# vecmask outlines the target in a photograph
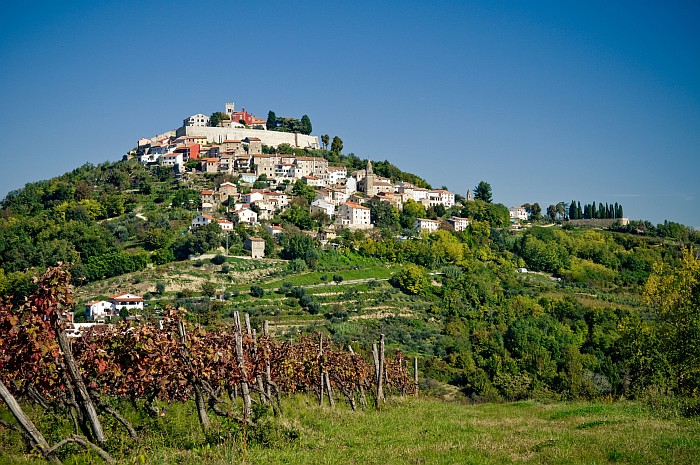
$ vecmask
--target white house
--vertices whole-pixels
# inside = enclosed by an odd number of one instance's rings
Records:
[[[98,321],[103,322],[107,319],[111,319],[114,315],[112,302],[102,300],[100,301],[92,301],[85,304],[85,314],[88,319],[94,321]]]
[[[247,224],[254,224],[258,222],[258,217],[257,213],[250,209],[246,207],[242,207],[242,208],[235,211],[234,213],[238,215],[238,221],[240,225],[240,223]]]
[[[173,166],[173,167],[177,165],[182,166],[184,163],[183,159],[183,155],[180,151],[175,153],[171,153],[163,155],[159,158],[161,166]]]
[[[420,218],[417,218],[414,223],[414,229],[420,232],[426,231],[430,233],[437,231],[439,227],[440,222],[436,220]]]
[[[429,206],[433,206],[442,205],[447,209],[452,207],[455,203],[455,194],[451,192],[444,190],[433,190],[428,192]]]
[[[343,180],[347,178],[347,168],[343,167],[335,166],[328,166],[328,173],[326,176],[327,184],[330,185],[336,184]]]
[[[136,311],[141,310],[142,311],[144,307],[143,303],[143,297],[135,295],[126,293],[114,296],[110,300],[114,312],[118,314],[120,310],[125,309],[130,312],[136,310]]]
[[[251,193],[243,194],[241,196],[241,202],[249,204],[264,199],[264,191],[255,189],[250,192]]]
[[[283,233],[285,231],[284,230],[281,226],[277,225],[266,225],[265,228],[272,236],[278,235]]]
[[[352,229],[368,229],[373,227],[370,221],[370,208],[351,202],[347,202],[339,206],[336,215],[335,224],[343,226]]]
[[[510,207],[509,210],[510,219],[513,220],[521,220],[525,221],[528,220],[528,214],[525,208],[521,206],[519,207]]]
[[[204,214],[200,214],[192,220],[191,225],[191,229],[206,225],[214,221],[213,217],[209,215]]]
[[[335,214],[335,205],[332,204],[320,198],[318,198],[311,203],[310,209],[311,213],[317,212],[321,212],[327,215],[332,218]]]
[[[300,178],[307,183],[307,185],[314,187],[322,187],[326,185],[326,180],[317,176],[309,175],[307,175]]]
[[[209,117],[203,114],[195,114],[183,120],[183,127],[207,127],[209,124]]]
[[[234,224],[230,221],[221,219],[217,219],[216,221],[219,225],[223,232],[224,231],[232,231],[234,227]]]
[[[453,226],[455,231],[463,231],[467,229],[469,225],[469,220],[466,218],[455,217],[447,218],[447,222]]]

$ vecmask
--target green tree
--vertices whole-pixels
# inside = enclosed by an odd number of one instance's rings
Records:
[[[342,152],[343,146],[343,142],[341,138],[337,136],[334,136],[331,145],[331,152],[338,153]]]
[[[269,111],[266,123],[266,127],[269,131],[270,130],[276,129],[278,124],[277,119],[275,112],[271,111]]]
[[[656,263],[644,289],[644,298],[655,318],[651,329],[675,376],[673,381],[677,382],[677,392],[683,394],[696,394],[700,384],[700,263],[691,249],[683,249],[680,263],[672,266],[664,263]],[[652,352],[657,347],[645,347]]]
[[[305,234],[291,234],[284,236],[282,241],[283,249],[282,257],[289,260],[299,259],[305,259],[309,253],[310,250],[315,250],[316,244],[312,238]]]
[[[311,134],[312,130],[312,125],[310,119],[308,115],[303,115],[300,122],[300,132],[303,134],[307,135]]]
[[[492,189],[490,184],[484,181],[480,181],[478,185],[475,187],[475,191],[474,196],[475,200],[481,200],[491,204],[492,200]]]
[[[413,264],[408,264],[395,274],[390,280],[391,284],[399,288],[407,293],[416,295],[419,294],[425,290],[428,284],[428,279],[426,273],[420,266]]]
[[[309,204],[314,200],[315,196],[315,191],[313,187],[308,185],[304,180],[298,179],[295,183],[292,189],[292,193],[293,195],[305,198]]]
[[[265,296],[264,295],[264,290],[261,286],[257,285],[253,285],[252,287],[251,285],[250,292],[251,296],[258,298]]]
[[[328,145],[330,141],[329,135],[327,134],[325,134],[321,136],[321,141],[323,145],[326,150],[328,149]]]
[[[218,127],[221,122],[225,120],[230,120],[230,116],[225,113],[221,112],[215,112],[210,116],[209,125],[209,126],[214,127]]]
[[[377,199],[374,199],[367,202],[366,205],[370,210],[370,222],[379,228],[398,229],[399,227],[399,212],[395,207],[388,203]]]
[[[210,298],[214,296],[216,293],[216,284],[212,282],[208,281],[206,281],[201,284],[200,288],[203,295]]]
[[[550,219],[552,222],[556,221],[557,211],[556,207],[555,206],[550,204],[547,209],[547,215]]]
[[[426,215],[426,210],[424,205],[416,202],[410,198],[404,205],[402,210],[400,214],[400,223],[401,227],[406,228],[412,228],[414,223],[417,218],[424,218]]]

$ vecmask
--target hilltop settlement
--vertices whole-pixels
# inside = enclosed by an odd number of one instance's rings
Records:
[[[345,166],[332,166],[327,158],[316,156],[300,156],[289,149],[319,149],[317,136],[269,130],[264,126],[267,122],[250,114],[243,109],[237,112],[231,102],[225,105],[225,114],[231,117],[220,122],[217,127],[210,127],[210,118],[200,113],[184,119],[183,126],[176,130],[153,137],[140,139],[133,154],[145,166],[171,167],[185,183],[197,180],[197,173],[234,175],[237,181],[205,186],[201,191],[201,214],[192,220],[193,228],[215,221],[225,230],[232,229],[235,224],[242,223],[255,225],[272,219],[290,206],[290,199],[295,183],[300,182],[314,190],[309,208],[311,213],[326,214],[333,222],[333,228],[367,229],[373,228],[369,208],[363,205],[373,199],[388,203],[400,211],[409,199],[428,208],[440,205],[447,210],[455,205],[455,193],[442,189],[426,189],[404,181],[396,181],[374,174],[371,161],[367,161],[366,168],[349,172]],[[439,221],[419,217],[413,227],[418,231],[425,230],[431,232],[439,229]],[[447,219],[455,230],[462,230],[468,226],[468,219],[455,217]],[[240,186],[253,187],[241,192]]]

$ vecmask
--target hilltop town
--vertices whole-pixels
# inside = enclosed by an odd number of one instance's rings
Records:
[[[325,232],[331,234],[339,228],[368,229],[373,227],[369,208],[363,205],[370,200],[384,201],[400,211],[406,202],[413,201],[427,208],[441,206],[447,210],[455,205],[455,193],[442,189],[427,189],[402,181],[394,181],[374,173],[371,161],[367,161],[365,169],[350,171],[344,166],[332,166],[328,159],[318,156],[303,156],[288,152],[290,148],[314,150],[319,148],[318,136],[267,130],[265,121],[243,110],[236,112],[233,103],[227,103],[224,111],[231,119],[221,121],[217,127],[210,127],[210,118],[203,114],[196,114],[183,120],[183,127],[149,139],[140,139],[133,154],[145,166],[171,167],[184,182],[197,178],[198,174],[221,174],[235,176],[236,182],[226,182],[201,189],[200,208],[201,214],[192,220],[193,228],[215,221],[225,230],[233,229],[234,224],[243,223],[253,225],[269,221],[289,207],[294,185],[299,182],[313,189],[313,198],[309,204],[310,213],[326,214],[332,221],[332,227]],[[414,225],[415,230],[432,232],[438,229],[440,222],[434,219],[417,218]],[[446,220],[457,232],[469,226],[467,218],[451,217]],[[278,231],[273,226],[269,226],[270,231]]]

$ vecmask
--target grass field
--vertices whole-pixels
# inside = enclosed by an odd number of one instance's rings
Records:
[[[334,409],[317,405],[315,399],[299,396],[285,401],[285,412],[280,418],[264,417],[257,428],[245,431],[222,424],[216,435],[229,439],[220,445],[203,435],[191,406],[173,405],[165,417],[147,420],[142,426],[142,439],[137,443],[110,441],[109,449],[120,463],[187,464],[226,464],[235,463],[258,464],[500,464],[504,463],[549,464],[695,464],[700,456],[700,422],[696,419],[664,418],[652,413],[640,404],[629,402],[601,403],[558,403],[546,404],[533,402],[469,405],[432,399],[392,398],[382,409],[353,412],[343,403]],[[0,451],[0,463],[40,463],[20,455],[21,448],[14,445]],[[72,449],[75,454],[62,457],[65,464],[100,463],[100,459]]]

